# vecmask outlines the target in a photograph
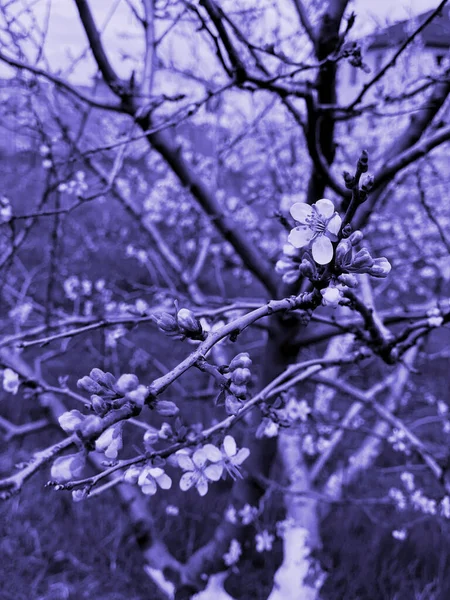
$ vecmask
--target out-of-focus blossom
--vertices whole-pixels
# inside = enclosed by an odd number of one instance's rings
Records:
[[[6,223],[10,221],[12,217],[12,208],[9,199],[5,196],[0,196],[0,224],[2,223]]]
[[[294,228],[290,233],[288,239],[291,244],[296,248],[300,248],[311,244],[312,255],[317,264],[324,265],[330,263],[333,257],[333,250],[332,241],[336,241],[342,222],[341,218],[335,210],[333,203],[329,200],[324,198],[319,200],[315,204],[311,205],[303,203],[296,203],[291,207],[290,212],[292,216],[301,225]]]
[[[13,370],[9,368],[5,368],[3,372],[3,380],[2,384],[5,391],[10,393],[14,395],[17,394],[20,384],[19,377],[17,373]]]
[[[267,531],[268,530],[264,530],[260,533],[256,534],[255,538],[256,544],[256,548],[257,552],[261,553],[267,551],[271,551],[274,539],[274,536]]]
[[[244,506],[238,513],[241,519],[243,525],[248,525],[254,521],[258,514],[258,509],[246,503]]]
[[[236,509],[233,505],[229,505],[226,510],[225,513],[225,520],[233,524],[237,524],[237,513]]]
[[[227,566],[231,566],[237,563],[239,559],[242,554],[242,549],[240,543],[235,539],[231,539],[230,546],[228,552],[223,555],[223,560]]]
[[[406,539],[407,535],[407,533],[405,529],[401,529],[399,530],[393,530],[392,533],[392,537],[397,540],[402,541],[403,541]]]

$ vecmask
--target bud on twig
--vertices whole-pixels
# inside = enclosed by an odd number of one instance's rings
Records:
[[[358,161],[357,165],[357,169],[362,173],[363,173],[367,172],[368,168],[369,161],[368,160],[368,154],[366,150],[363,150]]]
[[[190,338],[195,339],[201,339],[204,333],[200,322],[195,316],[193,312],[188,309],[183,308],[178,311],[177,316],[177,321],[180,328],[183,334]]]
[[[344,183],[346,188],[351,190],[353,187],[355,181],[354,178],[349,172],[345,171],[343,173]]]

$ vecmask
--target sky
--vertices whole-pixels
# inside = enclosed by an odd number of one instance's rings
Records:
[[[45,52],[52,69],[64,69],[73,59],[82,55],[86,48],[86,39],[78,21],[77,12],[73,0],[50,0],[39,0],[35,5],[41,24],[44,20],[45,7],[51,5],[51,10]],[[92,9],[99,25],[109,18],[109,24],[105,34],[105,47],[114,48],[116,55],[114,62],[119,63],[121,67],[130,71],[133,66],[123,60],[123,52],[140,57],[143,50],[140,46],[139,37],[132,34],[137,31],[136,25],[127,8],[125,0],[91,0]],[[358,16],[355,28],[356,32],[362,34],[370,32],[378,25],[391,24],[397,20],[408,18],[438,6],[439,0],[352,0],[351,10],[355,11]],[[80,61],[78,66],[70,76],[71,80],[78,83],[89,83],[93,71],[85,61]],[[22,3],[18,0],[17,5]],[[2,71],[0,66],[0,76]]]

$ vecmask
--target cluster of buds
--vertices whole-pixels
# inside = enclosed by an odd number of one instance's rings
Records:
[[[204,340],[206,335],[199,320],[190,309],[182,308],[177,313],[175,317],[167,313],[162,313],[153,317],[154,321],[160,330],[167,335],[176,339],[181,339]]]
[[[290,244],[285,244],[283,247],[283,253],[281,257],[277,262],[275,266],[276,272],[283,276],[281,277],[286,284],[292,284],[296,282],[301,275],[299,268],[301,259],[299,250]]]
[[[363,236],[362,232],[357,230],[347,238],[341,240],[336,248],[335,261],[336,266],[345,273],[367,273],[372,276],[379,278],[383,278],[387,276],[391,270],[391,266],[389,262],[385,257],[373,258],[365,247],[358,251],[355,251],[355,246],[361,242]],[[342,283],[348,284],[344,280]]]
[[[225,406],[228,414],[235,414],[240,408],[247,395],[248,389],[248,385],[251,381],[251,373],[250,369],[252,362],[247,352],[237,354],[230,363],[228,370],[230,377],[230,383],[228,389],[229,393],[226,394],[225,401]]]
[[[139,383],[137,376],[133,374],[123,374],[117,380],[110,372],[105,372],[98,368],[93,368],[89,375],[78,380],[77,385],[79,388],[91,394],[91,407],[97,414],[102,416],[112,409],[128,401],[140,407],[144,405],[147,395],[147,388]]]

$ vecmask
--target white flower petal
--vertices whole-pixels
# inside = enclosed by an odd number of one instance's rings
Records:
[[[222,475],[223,471],[223,465],[221,464],[212,464],[205,468],[204,473],[205,477],[210,480],[213,481],[218,481]]]
[[[172,481],[170,477],[165,473],[164,473],[156,479],[159,486],[163,489],[167,490],[171,488],[172,484]]]
[[[320,214],[327,219],[331,217],[335,211],[334,205],[329,199],[323,198],[315,202],[315,206]]]
[[[193,471],[195,470],[195,466],[193,462],[190,457],[186,454],[178,454],[177,457],[179,467],[186,471]]]
[[[198,481],[196,486],[199,494],[200,496],[204,496],[207,494],[208,490],[208,483],[206,479],[207,478],[201,477]]]
[[[162,468],[158,467],[154,467],[149,470],[149,474],[152,475],[150,476],[156,479],[160,477],[164,474],[164,470]]]
[[[156,493],[157,489],[156,483],[154,479],[148,479],[141,487],[142,492],[146,495],[153,495]]]
[[[237,451],[237,448],[235,440],[231,435],[227,435],[224,439],[223,444],[224,450],[228,457],[231,457],[235,455]]]
[[[327,230],[331,233],[335,235],[337,235],[338,234],[341,227],[342,221],[341,217],[336,213],[330,220],[327,225]]]
[[[247,459],[250,454],[250,450],[249,449],[244,447],[240,449],[234,457],[232,461],[233,465],[240,465]]]
[[[223,459],[222,458],[222,454],[218,448],[212,444],[207,444],[203,447],[203,451],[206,453],[207,458],[212,462],[218,462]]]
[[[333,255],[333,247],[331,242],[328,237],[322,235],[318,237],[313,241],[312,246],[312,252],[313,258],[315,262],[321,265],[325,265],[331,262]]]
[[[290,209],[290,213],[295,220],[301,223],[306,223],[306,219],[312,215],[312,209],[310,205],[303,203],[298,202],[294,203]]]
[[[289,234],[288,239],[289,243],[296,248],[300,248],[308,244],[311,240],[313,236],[314,232],[310,228],[305,226],[300,226],[302,227],[297,227],[291,230]]]
[[[186,491],[190,489],[196,482],[198,478],[197,474],[193,472],[187,472],[183,474],[183,475],[180,479],[179,486],[182,491]]]
[[[147,465],[141,471],[138,480],[138,485],[142,487],[142,486],[146,484],[149,476],[151,477],[150,474],[152,467]]]
[[[203,449],[200,449],[196,450],[192,458],[193,461],[196,467],[201,469],[206,463],[208,459],[206,454]]]

